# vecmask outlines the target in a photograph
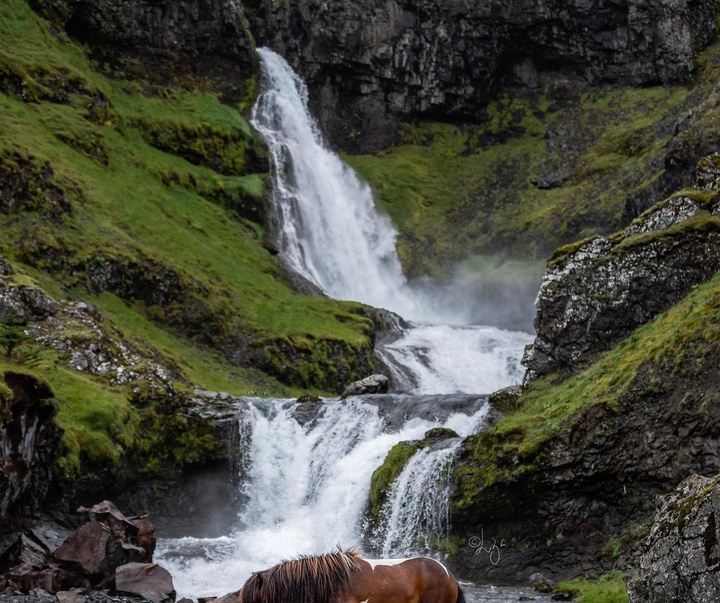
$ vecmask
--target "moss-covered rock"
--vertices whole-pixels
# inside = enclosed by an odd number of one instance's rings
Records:
[[[557,371],[574,372],[588,365],[602,352],[626,337],[635,329],[679,301],[696,286],[710,279],[720,268],[720,217],[720,202],[715,194],[700,192],[696,194],[684,193],[670,198],[647,211],[621,232],[609,238],[598,237],[558,250],[550,260],[536,301],[537,313],[535,320],[536,338],[523,359],[531,377]]]
[[[426,432],[423,440],[400,442],[393,447],[386,456],[381,466],[374,471],[371,480],[369,513],[376,523],[380,518],[381,511],[393,484],[402,472],[409,460],[419,451],[445,439],[458,437],[457,433],[450,429],[444,428],[434,428]]]
[[[64,190],[59,186],[54,176],[53,169],[47,161],[43,162],[31,156],[26,156],[19,153],[5,153],[0,156],[0,212],[9,215],[25,212],[36,212],[48,219],[61,222],[71,210],[71,205],[65,194]]]

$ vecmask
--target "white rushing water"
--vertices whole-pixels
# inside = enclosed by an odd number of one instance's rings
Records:
[[[448,532],[448,480],[460,441],[452,438],[422,450],[410,459],[388,495],[379,529],[364,524],[372,474],[397,442],[419,439],[431,428],[448,427],[464,437],[479,430],[488,409],[483,397],[473,398],[476,403],[461,413],[440,412],[458,402],[446,398],[431,399],[421,412],[422,400],[396,399],[402,421],[390,421],[372,404],[356,399],[326,402],[317,416],[305,424],[294,416],[298,405],[284,400],[247,400],[248,408],[241,426],[244,449],[241,506],[237,520],[224,537],[211,539],[189,538],[160,540],[156,559],[171,571],[179,597],[219,596],[238,589],[251,573],[300,554],[319,554],[336,548],[370,544],[379,555],[403,556],[436,547]],[[280,56],[266,49],[260,51],[263,74],[262,92],[253,112],[253,124],[268,143],[272,160],[276,234],[285,263],[334,298],[359,301],[396,312],[411,322],[411,327],[379,351],[398,388],[417,394],[488,393],[521,380],[520,356],[531,336],[481,325],[464,324],[461,299],[447,299],[440,290],[415,289],[404,277],[395,249],[396,234],[388,218],[376,211],[370,190],[327,146],[308,111],[306,87]]]
[[[519,381],[522,374],[520,363],[523,348],[531,339],[530,335],[485,326],[469,329],[455,290],[412,286],[405,278],[395,249],[396,233],[389,219],[375,209],[372,193],[325,143],[316,123],[308,111],[308,89],[282,57],[268,49],[260,49],[263,78],[263,88],[253,112],[252,122],[269,146],[273,168],[273,196],[277,236],[282,257],[291,268],[314,283],[333,298],[357,301],[393,311],[411,322],[412,328],[381,352],[404,385],[416,393],[427,394],[470,392],[486,393]]]
[[[356,398],[350,401],[327,401],[316,418],[303,426],[294,418],[295,402],[285,400],[253,400],[240,429],[251,439],[244,465],[248,470],[242,486],[247,499],[234,530],[225,537],[213,539],[186,538],[161,540],[155,559],[172,573],[179,596],[193,597],[221,595],[238,589],[251,572],[268,567],[298,554],[328,552],[337,546],[350,547],[363,543],[365,510],[369,496],[371,476],[393,446],[401,441],[421,439],[428,430],[437,427],[448,427],[463,437],[479,429],[487,413],[487,403],[481,397],[464,413],[455,413],[442,420],[411,418],[399,428],[389,425],[376,407]],[[439,517],[426,508],[415,514],[405,501],[406,515],[422,517],[416,529],[427,526],[439,533],[446,531],[446,510],[439,510]],[[392,525],[395,530],[402,520],[399,516]],[[427,504],[418,498],[419,509]],[[412,414],[412,406],[407,404],[407,412]]]

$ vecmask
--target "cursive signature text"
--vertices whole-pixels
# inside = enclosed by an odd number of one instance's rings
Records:
[[[499,563],[501,555],[501,549],[507,546],[505,539],[501,539],[499,543],[496,538],[490,546],[489,541],[486,545],[484,538],[484,530],[481,530],[481,534],[480,537],[476,536],[471,537],[468,542],[469,546],[475,549],[474,555],[479,555],[482,553],[487,553],[491,564],[496,565]]]

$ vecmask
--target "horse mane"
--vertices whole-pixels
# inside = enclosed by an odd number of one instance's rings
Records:
[[[354,549],[313,556],[301,556],[295,559],[284,561],[266,570],[253,573],[240,590],[239,597],[240,603],[336,603],[339,594],[348,583],[351,572],[359,570],[357,560],[360,556],[360,550]]]

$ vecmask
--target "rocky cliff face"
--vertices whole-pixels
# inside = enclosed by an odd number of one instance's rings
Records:
[[[615,408],[600,404],[591,406],[564,423],[558,434],[532,451],[531,443],[524,443],[522,427],[503,437],[519,442],[514,453],[502,453],[502,442],[491,431],[466,440],[452,516],[452,531],[463,543],[455,560],[459,573],[489,581],[524,581],[538,571],[557,577],[570,578],[582,573],[613,569],[619,559],[623,568],[632,563],[637,536],[654,513],[656,496],[668,492],[689,474],[714,475],[720,470],[720,458],[714,443],[720,428],[720,412],[718,405],[717,371],[712,366],[718,359],[715,353],[698,362],[693,354],[678,367],[670,360],[642,369]],[[490,453],[494,466],[483,466],[473,459],[474,450],[496,450],[498,454]],[[471,543],[484,536],[484,550]],[[471,491],[471,496],[463,502],[459,497]],[[480,481],[472,477],[477,470]]]
[[[638,576],[629,583],[628,588],[631,603],[668,603],[679,601],[686,603],[700,603],[719,600],[720,596],[720,576],[717,571],[720,561],[720,532],[717,520],[720,509],[720,489],[718,477],[708,478],[695,475],[683,481],[674,492],[661,498],[658,511],[650,533],[644,545],[646,549],[642,557]]]
[[[596,83],[639,85],[685,81],[692,73],[698,51],[713,38],[718,4],[711,0],[660,0],[631,4],[607,0],[578,0],[574,2],[521,0],[472,3],[459,0],[449,2],[388,0],[327,2],[322,0],[285,0],[281,2],[249,3],[256,39],[287,57],[310,84],[316,113],[333,143],[352,150],[366,150],[386,145],[393,140],[396,119],[417,116],[462,120],[482,118],[484,106],[503,84],[533,89],[539,86],[539,73],[546,72]]]
[[[47,385],[35,377],[19,372],[6,372],[0,393],[0,410],[2,417],[0,428],[0,530],[20,517],[27,516],[38,510],[58,473],[57,460],[61,452],[60,431],[54,422],[56,412],[52,402],[52,393]]]
[[[254,44],[242,4],[232,0],[189,0],[180,2],[166,1],[148,3],[141,0],[97,1],[32,0],[30,4],[41,14],[45,16],[73,37],[92,46],[97,56],[109,67],[123,70],[160,83],[177,82],[188,74],[197,80],[211,82],[212,88],[222,91],[229,99],[240,100],[248,91],[248,79],[257,69],[258,61],[254,51]]]

